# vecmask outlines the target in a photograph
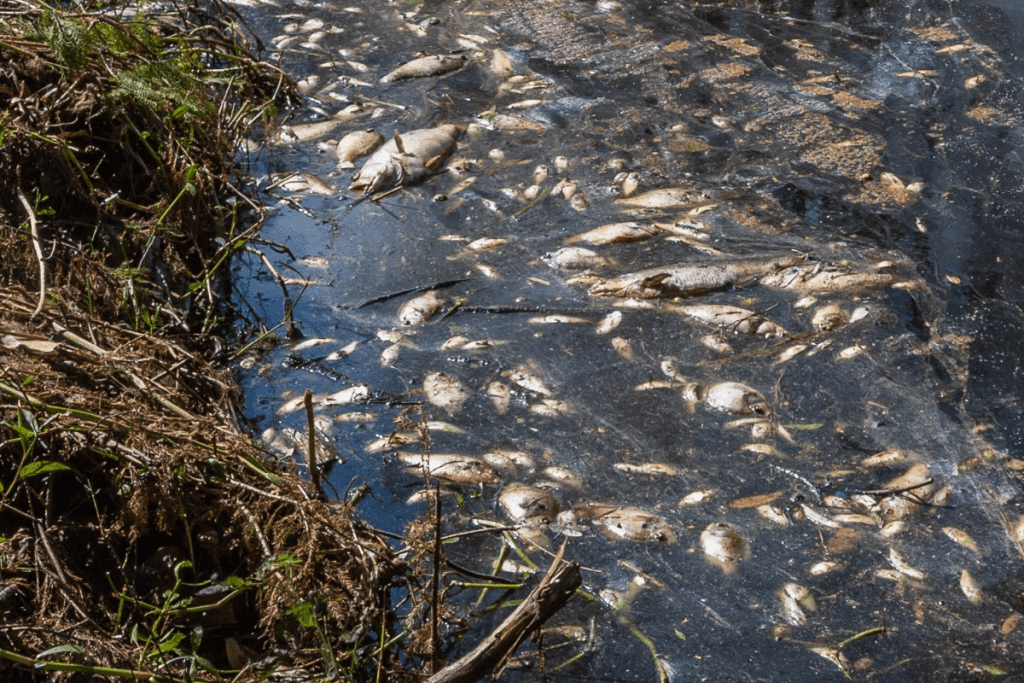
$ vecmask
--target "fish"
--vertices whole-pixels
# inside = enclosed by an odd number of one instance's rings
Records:
[[[701,547],[706,557],[721,568],[725,573],[730,574],[736,570],[736,563],[744,557],[746,549],[742,536],[727,523],[713,523],[705,528],[700,537]]]
[[[429,403],[446,410],[451,413],[455,413],[459,411],[469,395],[469,391],[464,384],[457,379],[440,372],[432,372],[423,379],[423,390]]]
[[[609,259],[599,255],[594,251],[578,247],[564,247],[543,255],[542,260],[551,267],[566,270],[581,270],[603,266],[610,263]]]
[[[677,539],[669,523],[661,517],[638,508],[591,504],[584,504],[573,509],[582,517],[589,517],[604,530],[608,536],[618,539],[637,541],[655,541],[667,543],[675,543]]]
[[[767,275],[794,265],[802,260],[799,256],[782,256],[772,258],[724,260],[696,263],[682,263],[648,269],[597,282],[589,290],[591,295],[644,298],[692,296],[725,288],[753,278]]]
[[[785,336],[787,332],[784,328],[750,310],[728,305],[700,304],[702,305],[679,306],[672,309],[688,317],[708,325],[725,329],[732,332],[758,336],[766,338],[777,338]]]
[[[402,80],[446,74],[462,67],[466,61],[466,56],[461,54],[451,55],[434,54],[416,58],[399,66],[381,78],[379,82],[386,84]]]
[[[756,390],[746,385],[736,382],[718,382],[705,387],[701,392],[703,401],[710,407],[725,412],[743,415],[747,414],[766,415],[770,412],[768,405],[764,397]]]
[[[548,491],[538,487],[521,484],[510,484],[503,489],[498,497],[498,502],[513,521],[534,521],[549,522],[554,520],[559,511],[559,504],[556,498]]]
[[[381,134],[371,129],[349,132],[338,142],[336,151],[339,168],[354,168],[354,161],[375,151],[384,143],[385,139]]]
[[[619,206],[628,209],[674,209],[694,205],[707,199],[699,193],[682,188],[662,188],[649,191],[638,195],[624,197],[614,202]]]
[[[778,272],[764,274],[760,281],[761,285],[774,288],[795,290],[836,291],[880,285],[893,284],[895,280],[892,274],[860,272],[847,267],[841,267],[818,262],[792,266]]]
[[[406,302],[399,308],[398,315],[400,322],[407,326],[417,326],[426,321],[440,309],[444,302],[433,289]]]
[[[425,455],[417,453],[399,452],[398,457],[404,463],[425,472],[430,475],[453,483],[470,484],[501,484],[501,478],[497,471],[482,459],[466,455],[435,453]]]
[[[419,181],[436,172],[447,157],[454,149],[464,127],[447,124],[433,128],[416,130],[402,134],[395,132],[393,139],[378,149],[352,178],[350,189],[366,195],[398,185],[408,185]]]
[[[566,240],[566,243],[585,242],[598,245],[633,242],[647,239],[657,234],[659,230],[655,228],[643,226],[635,222],[619,222],[604,225],[572,237]]]

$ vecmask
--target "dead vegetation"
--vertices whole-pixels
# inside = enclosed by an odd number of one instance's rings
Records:
[[[253,56],[252,42],[236,14],[218,5],[170,5],[143,15],[137,6],[61,10],[32,0],[0,0],[0,289],[0,675],[6,680],[36,680],[38,676],[170,681],[288,679],[407,680],[438,656],[438,565],[439,525],[428,523],[406,549],[408,565],[383,536],[357,519],[351,502],[327,502],[293,466],[268,457],[245,433],[233,408],[238,397],[227,370],[232,314],[225,266],[259,228],[262,208],[239,189],[234,159],[252,124],[272,125],[276,104],[292,94],[289,78]],[[397,594],[411,604],[402,611],[394,603]]]

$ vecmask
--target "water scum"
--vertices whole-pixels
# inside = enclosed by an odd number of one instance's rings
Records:
[[[998,10],[981,3],[883,1],[858,9],[837,1],[680,3],[482,0],[304,9],[338,31],[318,39],[319,53],[280,55],[297,76],[318,75],[320,87],[299,117],[341,116],[357,104],[373,111],[330,132],[340,138],[368,127],[393,140],[361,163],[350,191],[336,197],[290,194],[263,233],[304,255],[327,257],[334,287],[307,290],[295,314],[306,331],[361,344],[331,365],[351,380],[338,388],[326,377],[280,367],[287,343],[257,361],[248,382],[251,414],[260,416],[310,385],[325,395],[362,385],[374,419],[331,421],[336,448],[353,454],[338,482],[358,475],[372,482],[379,500],[364,503],[375,524],[396,530],[420,508],[399,511],[426,471],[444,482],[445,530],[498,529],[461,537],[446,550],[456,564],[511,579],[547,561],[544,551],[568,536],[568,553],[586,566],[586,595],[628,595],[617,603],[580,598],[557,618],[594,636],[515,662],[583,678],[812,680],[844,674],[882,680],[945,680],[1024,668],[1022,635],[1016,627],[1024,556],[1020,534],[1021,444],[1015,425],[1018,313],[1002,299],[1018,293],[1010,252],[988,262],[990,227],[1021,213],[1024,171],[1015,158],[1022,83],[1006,66],[1014,48]],[[426,416],[456,424],[463,433],[431,431],[432,453],[368,453],[365,445],[388,435],[408,403],[425,404]],[[335,158],[319,159],[300,141],[270,148],[267,165],[331,176]],[[424,71],[379,87],[376,77],[419,62]],[[337,418],[368,406],[321,404],[320,413]],[[558,515],[539,524],[528,514],[535,499]],[[495,449],[526,454],[518,463],[486,457]],[[380,353],[398,342],[402,351],[381,368]],[[250,298],[280,296],[254,280]],[[374,203],[358,194],[402,186]],[[291,18],[264,16],[267,33]],[[1022,238],[1008,231],[993,238],[1016,245]]]

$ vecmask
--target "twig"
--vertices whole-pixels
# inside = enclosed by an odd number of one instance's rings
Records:
[[[320,481],[320,474],[318,469],[316,451],[316,438],[313,408],[313,394],[311,390],[307,389],[304,395],[304,402],[307,419],[308,437],[308,453],[307,462],[310,473],[311,480],[318,498],[323,496]]]
[[[37,260],[39,271],[39,292],[37,304],[30,318],[33,319],[42,311],[45,301],[46,289],[46,269],[39,236],[36,216],[31,206],[20,187],[16,189],[17,195],[23,207],[28,215],[32,241]]]

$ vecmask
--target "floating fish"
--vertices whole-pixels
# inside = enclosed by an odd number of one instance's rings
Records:
[[[399,308],[398,315],[399,319],[403,325],[410,326],[420,325],[436,313],[444,302],[433,289],[406,302]]]
[[[634,222],[618,222],[604,225],[572,237],[566,240],[566,243],[585,242],[598,245],[633,242],[647,239],[657,234],[659,230],[652,227],[643,226]]]
[[[466,61],[466,57],[462,55],[447,55],[435,54],[417,58],[403,64],[381,78],[379,83],[391,83],[402,80],[440,75],[453,71],[461,67]]]
[[[760,281],[762,285],[775,288],[801,290],[830,291],[839,291],[848,289],[890,284],[894,283],[894,277],[890,274],[860,272],[846,267],[841,267],[820,263],[809,263],[786,268],[780,272],[764,274]]]
[[[396,131],[393,138],[374,153],[353,177],[350,190],[361,191],[365,195],[400,184],[405,185],[414,183],[437,171],[454,148],[462,129],[458,126],[447,124],[435,128],[414,130],[401,135]]]
[[[453,483],[470,484],[501,484],[501,477],[491,466],[481,459],[466,455],[452,454],[430,454],[426,455],[414,453],[399,452],[398,456],[403,463],[413,466],[430,475]]]
[[[354,161],[377,150],[385,141],[384,137],[379,133],[370,129],[348,132],[337,144],[337,155],[339,168],[350,168],[354,166]]]
[[[772,321],[757,314],[753,311],[729,305],[700,304],[672,308],[688,317],[706,324],[733,332],[759,336],[767,338],[777,338],[787,335],[786,330]]]
[[[791,266],[803,260],[795,255],[771,258],[715,261],[698,263],[683,263],[647,269],[598,282],[590,288],[591,295],[645,298],[685,296],[692,296],[725,288],[753,278],[767,275]]]
[[[537,487],[521,484],[512,484],[505,487],[498,496],[498,502],[508,515],[515,521],[539,521],[548,522],[554,520],[559,511],[559,505],[557,499],[547,490]]]
[[[427,375],[423,381],[423,389],[429,403],[453,413],[458,412],[469,395],[468,389],[457,379],[440,372],[434,372]]]

